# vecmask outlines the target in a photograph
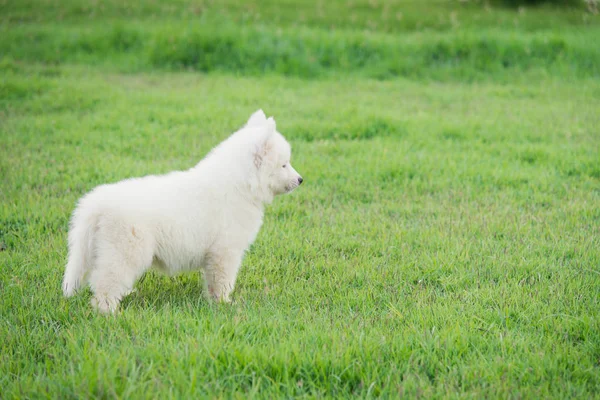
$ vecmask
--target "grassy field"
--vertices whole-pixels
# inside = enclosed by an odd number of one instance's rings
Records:
[[[0,398],[279,398],[283,397],[600,398],[600,45],[600,19],[585,9],[500,9],[473,2],[307,2],[175,1],[169,2],[0,0]],[[59,290],[65,263],[68,220],[77,199],[96,185],[129,177],[189,168],[259,108],[276,117],[279,130],[293,143],[293,164],[306,181],[294,194],[277,199],[268,210],[259,237],[245,258],[231,306],[206,303],[199,273],[172,278],[149,273],[114,318],[97,315],[91,310],[88,291],[66,301]]]

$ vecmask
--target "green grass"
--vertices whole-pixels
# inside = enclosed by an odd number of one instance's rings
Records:
[[[355,75],[383,80],[405,77],[417,79],[452,80],[464,82],[486,80],[511,81],[516,74],[536,79],[553,73],[565,78],[600,78],[600,46],[589,46],[600,34],[600,26],[566,33],[545,31],[523,34],[495,29],[463,30],[455,32],[412,32],[401,37],[388,34],[317,29],[238,26],[228,21],[205,23],[146,23],[114,24],[96,23],[79,26],[38,25],[8,26],[1,32],[5,39],[0,44],[0,51],[14,59],[59,64],[67,62],[106,67],[122,72],[139,72],[153,69],[215,71],[257,76],[273,73],[310,79]]]
[[[1,398],[104,398],[287,397],[600,398],[600,102],[598,18],[581,10],[527,9],[525,13],[461,3],[391,3],[394,12],[404,11],[402,22],[368,25],[382,11],[379,2],[321,3],[337,12],[309,13],[318,6],[302,2],[256,4],[197,2],[150,3],[88,2],[5,1],[0,3],[0,381]],[[279,129],[293,144],[293,164],[307,181],[295,193],[277,199],[267,212],[263,228],[244,261],[231,306],[206,303],[199,273],[170,278],[149,273],[114,318],[96,315],[89,305],[89,291],[66,301],[59,290],[65,262],[68,219],[78,198],[96,185],[135,176],[189,168],[259,108],[276,117]],[[435,17],[455,11],[465,19],[458,28]],[[184,11],[200,6],[199,17]],[[334,22],[338,28],[332,35],[326,31]]]

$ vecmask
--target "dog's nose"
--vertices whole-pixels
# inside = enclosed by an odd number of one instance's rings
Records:
[[[300,176],[298,179],[299,184],[302,184],[303,180],[302,176],[301,178]]]

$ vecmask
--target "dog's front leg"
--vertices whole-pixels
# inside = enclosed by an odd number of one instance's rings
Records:
[[[205,277],[206,295],[213,301],[231,303],[230,295],[235,286],[235,282],[242,258],[242,254],[237,254],[225,249],[223,252],[214,252],[208,257],[208,261],[205,270]]]

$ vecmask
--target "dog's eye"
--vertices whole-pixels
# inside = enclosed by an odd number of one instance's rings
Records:
[[[286,165],[285,163],[282,167],[282,168],[286,168],[287,163]]]

